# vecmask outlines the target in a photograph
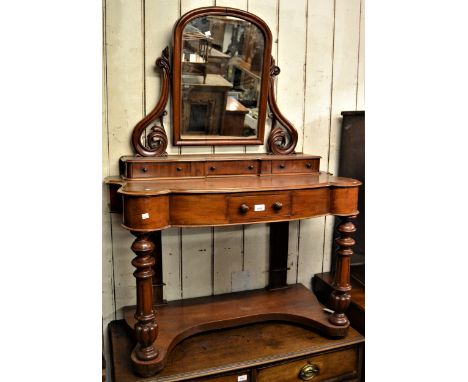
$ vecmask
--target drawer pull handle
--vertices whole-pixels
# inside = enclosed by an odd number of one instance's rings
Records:
[[[176,169],[178,172],[182,171],[182,168],[180,167],[176,167]]]
[[[146,172],[149,170],[145,167],[144,167],[140,170],[145,173]]]
[[[283,206],[284,205],[280,202],[276,202],[273,204],[273,208],[278,211],[279,210],[281,210]]]
[[[248,168],[250,170],[251,170],[255,167],[253,165],[249,165]]]
[[[244,204],[242,204],[239,208],[242,213],[247,213],[249,210],[250,209],[248,205]]]
[[[282,163],[278,166],[282,169],[286,168],[285,167],[285,164]]]
[[[306,163],[306,167],[309,168],[313,167],[312,166],[311,163]]]
[[[215,171],[216,168],[213,166],[211,166],[210,169],[211,171]]]
[[[301,370],[299,374],[299,376],[302,380],[306,381],[310,380],[315,377],[319,373],[319,369],[317,365],[311,364],[307,364],[309,365],[305,365]]]

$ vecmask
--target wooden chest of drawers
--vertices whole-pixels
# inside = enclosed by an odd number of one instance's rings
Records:
[[[134,344],[127,327],[123,321],[115,321],[110,324],[110,335],[113,357],[112,362],[113,382],[143,381],[162,382],[189,381],[200,382],[299,382],[307,380],[314,382],[361,381],[362,350],[364,339],[361,335],[351,328],[347,337],[339,339],[327,339],[310,330],[294,325],[278,322],[269,322],[195,335],[185,340],[175,347],[170,356],[166,367],[158,374],[149,378],[142,378],[134,375],[128,357]]]

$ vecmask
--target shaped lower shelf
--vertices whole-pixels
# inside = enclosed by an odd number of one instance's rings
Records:
[[[133,351],[132,358],[134,367],[138,373],[144,376],[154,375],[164,367],[169,353],[177,343],[192,335],[211,330],[228,328],[253,323],[269,321],[282,321],[300,324],[315,330],[324,335],[332,337],[343,337],[347,334],[349,325],[339,326],[331,324],[328,320],[329,314],[324,311],[314,294],[301,284],[297,284],[287,288],[273,291],[259,290],[232,293],[228,294],[169,302],[167,306],[157,307],[156,319],[159,329],[159,333],[154,345],[159,351],[158,357],[150,361],[144,361],[138,360]],[[124,316],[128,325],[133,329],[135,322],[134,316],[135,306],[124,308]]]

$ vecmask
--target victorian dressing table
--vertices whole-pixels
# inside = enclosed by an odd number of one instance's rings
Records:
[[[136,238],[131,247],[136,256],[132,261],[137,287],[137,306],[124,308],[125,323],[137,344],[128,356],[135,372],[146,377],[157,375],[166,365],[173,349],[191,336],[213,330],[234,328],[249,324],[263,325],[267,322],[290,322],[330,338],[346,338],[350,324],[345,314],[350,301],[349,269],[355,230],[353,220],[357,214],[359,180],[337,177],[319,171],[320,157],[296,153],[297,131],[277,108],[274,93],[274,77],[280,73],[271,56],[271,33],[267,25],[256,16],[240,10],[221,7],[208,7],[194,10],[181,17],[174,27],[172,69],[169,63],[169,48],[165,49],[156,63],[161,72],[162,85],[160,99],[154,109],[135,126],[131,141],[137,155],[120,158],[120,176],[106,178],[110,193],[111,211],[123,213],[123,224]],[[270,249],[269,284],[265,290],[257,290],[165,303],[162,296],[161,230],[171,227],[196,227],[250,224],[270,222]],[[325,312],[311,291],[299,284],[286,285],[288,221],[334,214],[342,219],[338,229],[336,270],[330,299],[333,313]],[[170,88],[172,93],[173,145],[263,145],[266,118],[271,118],[271,130],[267,139],[269,152],[264,154],[200,155],[166,155],[168,141],[163,122]],[[305,373],[299,380],[308,380],[318,374],[318,370]],[[354,345],[363,341],[353,334]]]

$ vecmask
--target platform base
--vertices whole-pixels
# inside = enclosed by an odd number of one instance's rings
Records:
[[[150,376],[155,374],[165,367],[168,355],[175,345],[184,339],[195,334],[216,329],[223,329],[248,324],[267,321],[284,321],[303,325],[329,337],[343,337],[347,334],[349,325],[339,326],[331,324],[328,320],[329,314],[324,311],[314,294],[301,284],[296,284],[288,288],[274,291],[258,290],[169,302],[168,305],[158,308],[156,318],[159,328],[159,334],[155,342],[155,346],[159,352],[158,358],[150,361],[139,361],[133,350],[131,358],[134,368],[141,376]],[[134,315],[135,307],[125,307],[124,316],[128,325],[133,329],[135,322]]]

